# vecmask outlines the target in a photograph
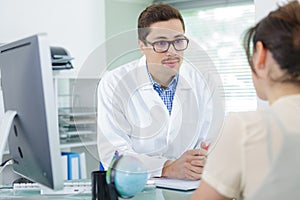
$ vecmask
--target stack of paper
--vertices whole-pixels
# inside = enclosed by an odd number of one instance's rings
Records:
[[[156,178],[152,178],[149,180],[153,180],[157,188],[158,187],[171,189],[187,191],[197,189],[201,181],[200,180],[196,181],[188,180],[174,179],[158,177],[154,177]]]

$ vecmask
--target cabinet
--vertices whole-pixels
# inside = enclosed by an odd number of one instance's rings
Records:
[[[96,128],[97,120],[96,108],[97,102],[97,87],[99,80],[96,78],[91,77],[83,78],[79,78],[73,75],[67,75],[53,74],[54,90],[56,94],[57,111],[58,115],[59,125],[60,145],[61,151],[85,152],[86,156],[86,164],[87,174],[89,178],[91,172],[99,168],[99,160],[97,148],[97,132]]]

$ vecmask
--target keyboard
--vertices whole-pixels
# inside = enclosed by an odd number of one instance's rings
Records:
[[[84,181],[80,180],[76,180],[78,181],[71,180],[73,181],[65,181],[64,184],[64,188],[61,190],[53,190],[47,187],[41,185],[37,183],[14,183],[13,186],[13,190],[16,191],[40,191],[41,195],[64,195],[71,194],[69,195],[76,194],[91,194],[91,188],[92,190],[91,182],[87,180]]]
[[[40,185],[37,183],[14,183],[13,186],[13,190],[16,191],[26,191],[28,190],[33,191],[38,190],[36,191],[40,190]]]
[[[30,191],[35,191],[40,192],[41,195],[62,195],[87,194],[91,194],[92,187],[91,184],[90,180],[73,180],[69,181],[65,181],[64,184],[64,189],[55,191],[51,189],[41,185],[37,183],[14,183],[13,186],[13,190],[16,191],[25,191],[23,192]],[[153,180],[148,180],[146,185],[143,191],[147,191],[155,189],[155,185]]]

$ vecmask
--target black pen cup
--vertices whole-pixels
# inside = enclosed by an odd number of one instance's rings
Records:
[[[91,175],[92,183],[92,200],[105,200],[109,199],[108,190],[106,179],[106,171],[93,171]]]

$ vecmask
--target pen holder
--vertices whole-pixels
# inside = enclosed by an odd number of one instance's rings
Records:
[[[92,183],[92,200],[106,200],[110,199],[109,197],[108,186],[106,180],[106,171],[93,171],[91,175]]]
[[[93,171],[91,176],[92,178],[92,200],[118,200],[118,195],[114,185],[112,184],[108,184],[106,180],[106,171]]]

